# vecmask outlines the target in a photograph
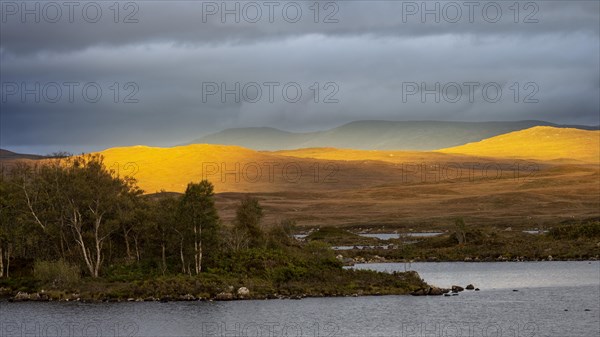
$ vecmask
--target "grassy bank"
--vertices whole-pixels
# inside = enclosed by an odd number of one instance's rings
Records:
[[[338,254],[356,261],[435,261],[510,261],[577,260],[598,259],[600,254],[600,221],[592,220],[579,223],[564,223],[555,225],[546,232],[539,234],[526,233],[520,230],[509,230],[505,228],[466,226],[460,230],[449,231],[439,236],[429,237],[379,240],[372,246],[379,247],[387,245],[388,249],[357,249],[338,251]],[[325,239],[318,239],[326,242],[337,242],[336,237],[329,237]],[[359,241],[356,245],[360,245],[364,241]],[[327,235],[333,233],[326,231]]]
[[[133,301],[209,300],[261,299],[345,296],[406,294],[428,285],[415,272],[387,274],[372,271],[343,269],[342,264],[326,245],[314,242],[303,245],[297,245],[275,248],[253,249],[242,250],[236,253],[221,257],[219,267],[202,272],[198,275],[168,274],[162,275],[155,266],[139,264],[110,266],[102,277],[96,278],[87,277],[58,282],[56,278],[24,277],[0,279],[0,296],[6,299],[27,300]]]

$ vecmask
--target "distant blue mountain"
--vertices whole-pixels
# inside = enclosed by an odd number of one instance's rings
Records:
[[[497,122],[453,122],[431,121],[355,121],[329,130],[304,133],[288,132],[273,128],[261,127],[228,129],[201,137],[186,144],[213,144],[236,145],[258,150],[282,150],[315,147],[326,147],[347,148],[369,150],[432,150],[460,145],[481,140],[502,134],[538,126],[568,127],[589,130],[598,130],[600,126],[566,125],[561,125],[543,121],[527,120],[525,121]]]

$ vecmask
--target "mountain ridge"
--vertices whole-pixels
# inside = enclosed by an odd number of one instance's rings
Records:
[[[231,128],[207,135],[180,145],[199,144],[210,144],[237,145],[256,150],[269,151],[288,150],[321,147],[348,148],[360,150],[403,150],[430,151],[467,144],[510,132],[522,130],[537,126],[548,126],[560,128],[575,128],[583,130],[598,130],[600,126],[593,126],[558,124],[543,121],[531,120],[504,122],[497,121],[485,122],[406,121],[363,120],[350,122],[331,129],[311,132],[291,132],[269,127]]]

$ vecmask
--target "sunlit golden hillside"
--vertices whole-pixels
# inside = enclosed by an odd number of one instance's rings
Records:
[[[573,160],[596,163],[600,161],[600,131],[591,131],[569,128],[559,128],[540,126],[524,130],[509,133],[497,136],[477,142],[455,147],[444,149],[437,151],[443,153],[456,153],[486,157],[523,158],[541,160]]]

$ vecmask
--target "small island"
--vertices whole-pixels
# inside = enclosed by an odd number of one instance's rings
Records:
[[[208,180],[189,183],[183,195],[164,192],[145,196],[133,178],[119,176],[105,166],[100,155],[58,157],[33,165],[19,165],[0,175],[0,297],[14,301],[151,301],[260,299],[405,294],[429,287],[416,272],[388,273],[343,268],[343,263],[325,241],[300,242],[293,237],[294,223],[289,220],[282,220],[268,228],[262,226],[264,211],[257,198],[243,197],[237,206],[233,223],[223,224],[215,206],[213,186]]]

